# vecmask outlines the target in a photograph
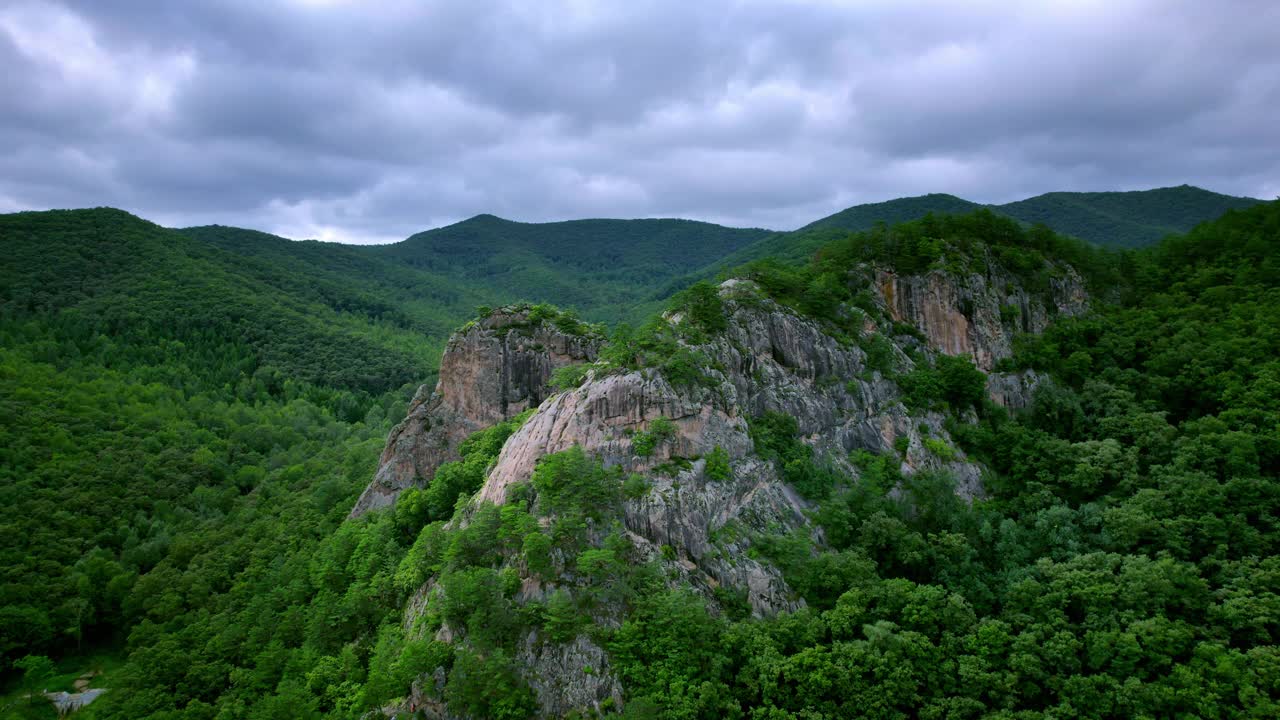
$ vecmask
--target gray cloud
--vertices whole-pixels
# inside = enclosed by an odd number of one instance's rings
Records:
[[[851,204],[929,192],[949,192],[980,201],[1004,201],[1052,190],[1130,189],[1188,182],[1224,192],[1269,197],[1280,193],[1280,134],[1273,129],[1280,102],[1280,7],[1269,1],[989,2],[642,2],[638,3],[392,2],[377,5],[337,0],[241,0],[173,3],[18,0],[0,8],[0,194],[0,210],[114,204],[172,226],[220,221],[284,234],[359,242],[397,240],[415,231],[483,212],[532,221],[591,216],[684,216],[740,225],[791,228]]]

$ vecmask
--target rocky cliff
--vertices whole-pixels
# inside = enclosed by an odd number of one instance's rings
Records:
[[[808,465],[849,486],[859,482],[858,457],[888,457],[904,477],[929,470],[946,474],[958,495],[968,499],[982,495],[981,469],[958,449],[947,432],[948,408],[907,403],[900,382],[917,367],[928,367],[935,352],[970,356],[984,370],[1010,354],[1013,333],[1043,329],[1053,314],[1080,312],[1087,302],[1078,278],[1068,271],[1057,276],[1050,294],[1030,294],[996,271],[963,278],[936,272],[905,278],[881,270],[865,275],[878,291],[879,313],[869,313],[857,337],[850,337],[774,301],[751,280],[728,280],[716,290],[715,306],[725,322],[713,332],[704,331],[680,310],[663,316],[654,332],[670,344],[650,362],[636,362],[631,353],[606,353],[609,359],[597,361],[598,339],[558,334],[542,325],[515,336],[503,329],[527,320],[491,317],[451,339],[437,389],[393,433],[379,476],[365,497],[391,496],[399,488],[422,483],[467,433],[537,405],[532,415],[506,441],[478,491],[442,532],[465,532],[471,523],[495,523],[493,508],[516,505],[512,518],[530,510],[555,537],[562,517],[543,508],[531,482],[547,457],[575,449],[613,473],[607,476],[641,491],[626,493],[615,514],[579,522],[578,545],[552,550],[551,568],[536,572],[517,546],[494,549],[498,571],[513,586],[512,603],[540,605],[556,594],[591,597],[592,619],[600,627],[616,627],[625,620],[626,603],[599,599],[575,552],[618,547],[630,566],[657,567],[670,586],[692,588],[714,609],[727,613],[726,598],[741,598],[750,614],[770,615],[805,605],[781,572],[757,547],[762,538],[801,535],[823,548],[823,530],[811,520],[816,504],[795,481],[795,469],[765,455],[752,425],[769,416],[794,419],[796,439],[810,454]],[[523,630],[508,653],[543,716],[601,711],[622,702],[624,687],[611,670],[609,653],[586,634],[555,640],[537,626]],[[442,618],[439,608],[469,600],[448,596],[448,584],[436,570],[415,595],[406,613],[405,630],[461,647],[470,644],[466,628]],[[991,375],[988,386],[992,398],[1011,407],[1026,406],[1039,378],[1026,374]],[[414,683],[411,706],[447,717],[440,695],[445,678],[439,670]],[[553,367],[576,362],[589,363],[580,386],[549,394],[546,383]],[[671,371],[662,354],[691,357],[697,373]]]
[[[949,440],[941,412],[908,410],[893,379],[867,367],[865,350],[829,336],[815,323],[767,299],[751,282],[729,282],[720,288],[728,329],[691,347],[704,358],[702,382],[677,386],[659,370],[597,365],[581,386],[546,398],[524,425],[509,438],[467,512],[453,521],[465,525],[478,506],[507,504],[514,488],[525,488],[543,457],[575,447],[622,474],[642,477],[648,491],[623,503],[620,521],[629,544],[632,563],[658,563],[673,583],[698,590],[715,606],[723,589],[744,598],[752,613],[764,615],[803,606],[777,567],[750,550],[758,535],[802,532],[822,544],[822,533],[807,516],[815,506],[785,481],[778,465],[759,456],[750,431],[750,419],[772,412],[795,418],[801,441],[812,449],[817,462],[853,479],[859,475],[848,454],[855,449],[897,457],[903,473],[947,469],[955,479],[957,492],[969,497],[980,494],[979,471]],[[550,643],[534,629],[519,643],[520,671],[547,717],[621,701],[621,686],[608,669],[607,654],[584,635],[566,644]],[[505,565],[524,577],[521,602],[542,601],[554,590],[576,591],[580,583],[567,560],[559,578],[532,577],[515,555]],[[415,627],[428,606],[444,603],[444,587],[431,578],[418,594],[405,626]],[[708,458],[718,451],[727,456],[729,468],[726,476],[714,477],[708,472]],[[640,439],[668,421],[673,430],[650,448],[640,448]],[[925,444],[926,437],[954,450],[943,458]],[[617,609],[601,608],[602,622],[617,621]],[[901,348],[894,348],[905,370],[913,363]],[[458,639],[447,623],[435,637]],[[430,693],[419,693],[414,707],[430,705]],[[685,319],[673,314],[665,322],[678,329]],[[397,441],[411,442],[404,429]]]
[[[425,486],[441,464],[458,459],[458,444],[472,433],[537,406],[549,393],[549,379],[558,367],[593,360],[602,340],[597,331],[576,321],[525,306],[515,306],[499,309],[469,324],[450,338],[441,360],[439,378],[433,392],[421,385],[411,402],[407,416],[390,433],[375,476],[350,513],[355,518],[371,510],[393,505],[399,493],[408,488]]]
[[[979,271],[960,273],[935,270],[919,275],[900,275],[888,269],[875,269],[875,288],[892,321],[908,323],[922,333],[932,348],[948,354],[969,356],[981,370],[991,371],[998,361],[1012,356],[1012,338],[1017,333],[1041,333],[1055,317],[1078,315],[1088,309],[1088,297],[1082,280],[1072,267],[1053,265],[1046,292],[1034,292],[1024,287],[1017,277],[989,258]]]

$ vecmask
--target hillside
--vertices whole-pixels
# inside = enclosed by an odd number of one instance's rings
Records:
[[[735,267],[744,263],[767,257],[798,263],[805,261],[819,248],[851,231],[868,230],[880,223],[893,224],[918,219],[930,213],[941,215],[969,213],[982,206],[948,194],[930,194],[922,196],[903,198],[877,203],[857,205],[810,223],[794,231],[770,234],[737,251],[717,259],[715,267],[721,270]]]
[[[1249,208],[1262,200],[1230,196],[1187,185],[1125,192],[1053,192],[1006,204],[986,206],[991,210],[1029,224],[1045,224],[1055,231],[1106,247],[1133,248],[1154,244],[1168,234],[1188,232],[1197,224],[1218,218],[1229,210]],[[930,212],[937,214],[961,214],[977,210],[981,205],[951,195],[932,194],[855,206],[809,224],[796,231],[803,237],[808,231],[829,228],[857,231],[869,229],[878,222],[892,224],[916,219]]]
[[[162,623],[187,611],[207,613],[210,594],[225,593],[259,547],[306,548],[335,529],[376,461],[377,446],[409,398],[401,386],[433,376],[442,344],[427,334],[440,325],[394,305],[394,298],[351,281],[305,273],[297,266],[239,256],[116,210],[99,209],[0,215],[0,508],[0,673],[24,653],[70,656],[78,646],[114,646],[142,620]],[[216,570],[200,588],[176,587],[166,561]]]
[[[314,241],[295,241],[252,230],[221,226],[207,226],[179,229],[182,234],[225,252],[234,271],[289,295],[303,298],[341,313],[352,313],[374,322],[411,330],[433,345],[430,364],[434,368],[442,339],[480,304],[491,300],[494,288],[447,274],[418,269],[381,256],[367,247]]]
[[[935,193],[921,196],[901,198],[883,202],[857,205],[810,223],[800,228],[799,232],[827,228],[855,231],[869,229],[878,223],[894,224],[917,219],[929,213],[940,214],[963,214],[979,209],[980,205],[951,195]]]
[[[770,233],[764,230],[731,228],[687,220],[642,219],[638,220],[582,220],[548,223],[519,223],[484,214],[457,224],[420,233],[401,242],[373,249],[373,253],[402,262],[412,267],[459,278],[490,290],[493,302],[524,300],[550,302],[577,310],[590,320],[612,321],[631,316],[633,306],[679,275],[706,266]]]
[[[656,301],[697,280],[710,278],[745,263],[767,257],[801,263],[820,248],[849,232],[867,231],[882,222],[889,225],[919,219],[928,214],[942,215],[967,213],[984,208],[1030,225],[1044,224],[1056,232],[1082,239],[1103,247],[1130,248],[1149,246],[1171,233],[1186,232],[1199,223],[1214,220],[1231,209],[1247,208],[1263,201],[1248,198],[1236,198],[1188,186],[1131,192],[1051,193],[1003,205],[985,206],[947,194],[932,194],[854,206],[815,221],[794,231],[769,234],[699,270],[677,277],[653,298],[647,308],[657,307]]]
[[[227,343],[216,351],[247,359],[249,372],[269,366],[295,379],[358,392],[380,394],[432,370],[439,345],[431,345],[423,335],[449,327],[440,317],[410,316],[389,295],[353,278],[318,275],[296,262],[281,262],[282,257],[244,258],[117,210],[99,209],[0,215],[0,232],[7,261],[0,268],[4,317],[17,323],[29,319],[53,319],[86,343],[104,335],[127,347],[142,347],[157,339],[199,346]],[[235,382],[239,359],[219,371],[222,382]],[[302,249],[289,246],[287,257]]]
[[[1131,192],[1054,192],[1003,205],[993,206],[995,210],[1028,223],[1043,223],[1057,231],[1107,247],[1132,248],[1150,246],[1170,234],[1187,232],[1199,223],[1218,218],[1229,210],[1249,208],[1262,200],[1229,196],[1186,185]]]

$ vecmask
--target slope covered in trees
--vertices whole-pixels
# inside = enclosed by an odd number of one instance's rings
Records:
[[[202,612],[209,593],[227,589],[237,565],[252,554],[222,555],[228,532],[250,531],[225,520],[239,508],[260,504],[267,514],[313,507],[309,526],[264,523],[271,543],[295,543],[326,534],[344,514],[367,473],[392,417],[400,415],[413,383],[434,373],[443,334],[439,319],[400,308],[395,299],[347,281],[331,280],[269,262],[252,262],[113,209],[0,215],[0,347],[0,533],[5,537],[0,584],[0,653],[6,662],[25,652],[61,655],[82,645],[120,640],[154,602],[162,573],[150,575],[172,552],[186,565],[204,554],[221,575],[197,591]]]
[[[901,198],[883,202],[856,205],[803,226],[800,231],[830,228],[853,231],[868,230],[880,222],[891,225],[919,218],[927,214],[965,214],[979,209],[982,205],[947,194],[935,193],[921,196]]]
[[[0,236],[7,259],[0,267],[0,298],[5,318],[19,333],[25,320],[55,326],[62,341],[91,345],[105,340],[119,346],[116,352],[151,358],[160,351],[160,340],[184,343],[182,353],[210,352],[215,375],[202,380],[221,384],[238,382],[242,374],[264,373],[364,394],[378,394],[429,375],[438,355],[440,336],[451,326],[449,313],[408,313],[391,294],[355,279],[325,277],[294,264],[276,263],[270,258],[248,260],[114,209],[0,215]]]
[[[376,322],[389,322],[437,338],[445,336],[480,303],[491,301],[490,288],[443,273],[427,272],[381,257],[366,247],[314,241],[295,241],[256,231],[222,226],[207,226],[181,229],[182,234],[241,257],[235,262],[235,270],[291,295],[305,297],[342,312],[359,313]]]
[[[416,267],[450,275],[494,290],[497,303],[521,299],[550,302],[576,309],[590,320],[615,321],[631,317],[634,305],[646,299],[674,277],[705,266],[770,233],[766,230],[729,228],[708,223],[669,219],[617,220],[580,220],[550,223],[518,223],[485,214],[460,223],[414,235],[400,243],[376,248],[376,252]]]
[[[985,206],[990,211],[1019,221],[1028,226],[1040,225],[1099,246],[1114,248],[1136,248],[1151,245],[1169,234],[1189,231],[1198,223],[1216,219],[1228,210],[1247,208],[1262,202],[1256,199],[1232,197],[1189,186],[1144,191],[1080,193],[1055,192],[1002,205]],[[748,262],[768,258],[800,263],[824,246],[850,233],[870,230],[881,224],[890,225],[921,219],[927,215],[962,215],[983,209],[983,205],[947,194],[931,194],[853,206],[792,231],[770,234],[698,270],[671,281],[659,295],[664,298],[694,281],[709,278]]]
[[[1219,217],[1229,210],[1247,208],[1262,202],[1256,199],[1229,196],[1186,185],[1142,191],[1118,192],[1054,192],[994,207],[999,212],[1029,223],[1041,223],[1067,234],[1104,246],[1122,248],[1143,247],[1157,242],[1167,235],[1187,232],[1199,223]]]

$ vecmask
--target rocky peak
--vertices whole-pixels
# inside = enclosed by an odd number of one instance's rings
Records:
[[[874,307],[835,313],[845,324],[805,315],[771,298],[756,281],[737,279],[703,290],[702,304],[670,312],[647,328],[645,339],[602,349],[597,339],[556,333],[517,314],[494,313],[450,340],[439,387],[392,435],[379,477],[411,478],[419,484],[468,433],[537,405],[533,413],[506,440],[477,492],[442,532],[485,527],[483,518],[532,513],[539,527],[555,527],[559,519],[538,498],[551,487],[534,479],[543,458],[570,450],[604,466],[625,491],[606,517],[585,525],[577,546],[555,550],[550,569],[534,572],[520,548],[497,550],[489,567],[510,576],[513,603],[547,602],[549,596],[593,592],[574,556],[606,545],[605,535],[624,537],[626,564],[659,568],[667,582],[699,591],[712,611],[729,612],[724,597],[745,599],[746,610],[760,616],[798,609],[806,604],[762,550],[764,537],[807,535],[818,549],[826,545],[824,530],[813,521],[816,494],[803,486],[807,474],[828,472],[829,490],[858,482],[867,459],[890,464],[903,477],[934,470],[949,475],[956,493],[969,500],[982,494],[981,469],[950,439],[944,404],[907,398],[908,376],[938,372],[939,353],[970,356],[984,370],[1011,354],[1014,333],[1042,331],[1053,315],[1081,312],[1087,301],[1080,278],[1067,268],[1053,274],[1045,292],[1029,292],[990,261],[984,273],[929,272],[911,276],[862,267],[848,277],[879,296]],[[543,716],[597,711],[621,699],[623,687],[609,668],[609,654],[586,635],[555,641],[536,627],[522,628],[513,669],[532,690]],[[428,577],[407,608],[404,627],[419,633],[439,603],[450,600],[440,575]],[[988,394],[1009,407],[1024,406],[1041,378],[1025,373],[989,376]],[[775,463],[756,424],[771,418],[794,422],[790,450],[802,449],[801,458]],[[555,366],[590,362],[580,386],[549,393],[546,383]],[[625,620],[625,605],[603,601],[592,608],[594,623],[615,626]],[[466,645],[466,631],[436,617],[430,631],[437,641]],[[513,327],[529,331],[510,340]],[[962,421],[975,410],[959,408]]]
[[[541,306],[520,305],[501,307],[464,326],[449,339],[441,361],[438,381],[433,391],[421,385],[411,402],[407,416],[390,433],[375,476],[350,513],[352,517],[393,504],[402,490],[425,485],[442,463],[458,459],[458,444],[472,433],[508,419],[542,402],[550,393],[549,382],[554,371],[562,366],[594,360],[602,339],[599,331],[566,314]]]
[[[450,525],[464,528],[486,504],[504,505],[529,492],[527,485],[543,457],[576,447],[605,466],[622,469],[619,477],[641,477],[647,490],[624,501],[616,519],[629,544],[631,564],[658,563],[671,581],[699,591],[714,609],[725,591],[744,599],[752,612],[763,616],[804,606],[776,566],[751,549],[758,536],[804,533],[823,546],[823,532],[809,517],[814,504],[790,483],[781,466],[761,456],[751,432],[752,419],[771,412],[795,418],[799,442],[811,448],[815,464],[836,468],[847,478],[859,475],[849,456],[854,449],[895,457],[903,473],[946,469],[956,480],[957,491],[968,498],[980,493],[979,470],[950,440],[940,412],[907,409],[895,381],[868,367],[866,352],[856,343],[835,339],[816,322],[770,300],[750,281],[729,281],[718,288],[727,327],[713,335],[684,331],[685,316],[677,312],[664,317],[667,329],[682,338],[678,346],[701,357],[703,377],[695,382],[675,382],[662,367],[618,367],[606,361],[596,362],[580,386],[548,396],[506,442],[478,492]],[[534,691],[544,716],[598,709],[601,702],[620,696],[620,684],[609,671],[607,654],[581,637],[561,647],[532,631],[521,643],[517,670]],[[504,566],[521,576],[520,602],[540,601],[556,590],[578,591],[569,554],[562,576],[526,577],[519,554],[504,559]],[[419,627],[422,614],[446,591],[433,577],[416,595],[405,617],[405,628]],[[725,458],[729,467],[713,474],[708,465],[713,454]],[[462,643],[447,624],[434,635],[439,640]],[[598,607],[599,622],[609,623],[619,608]],[[941,456],[926,441],[944,444],[949,451]],[[910,365],[909,355],[895,345],[899,360]],[[666,428],[660,440],[653,441],[658,427]]]

